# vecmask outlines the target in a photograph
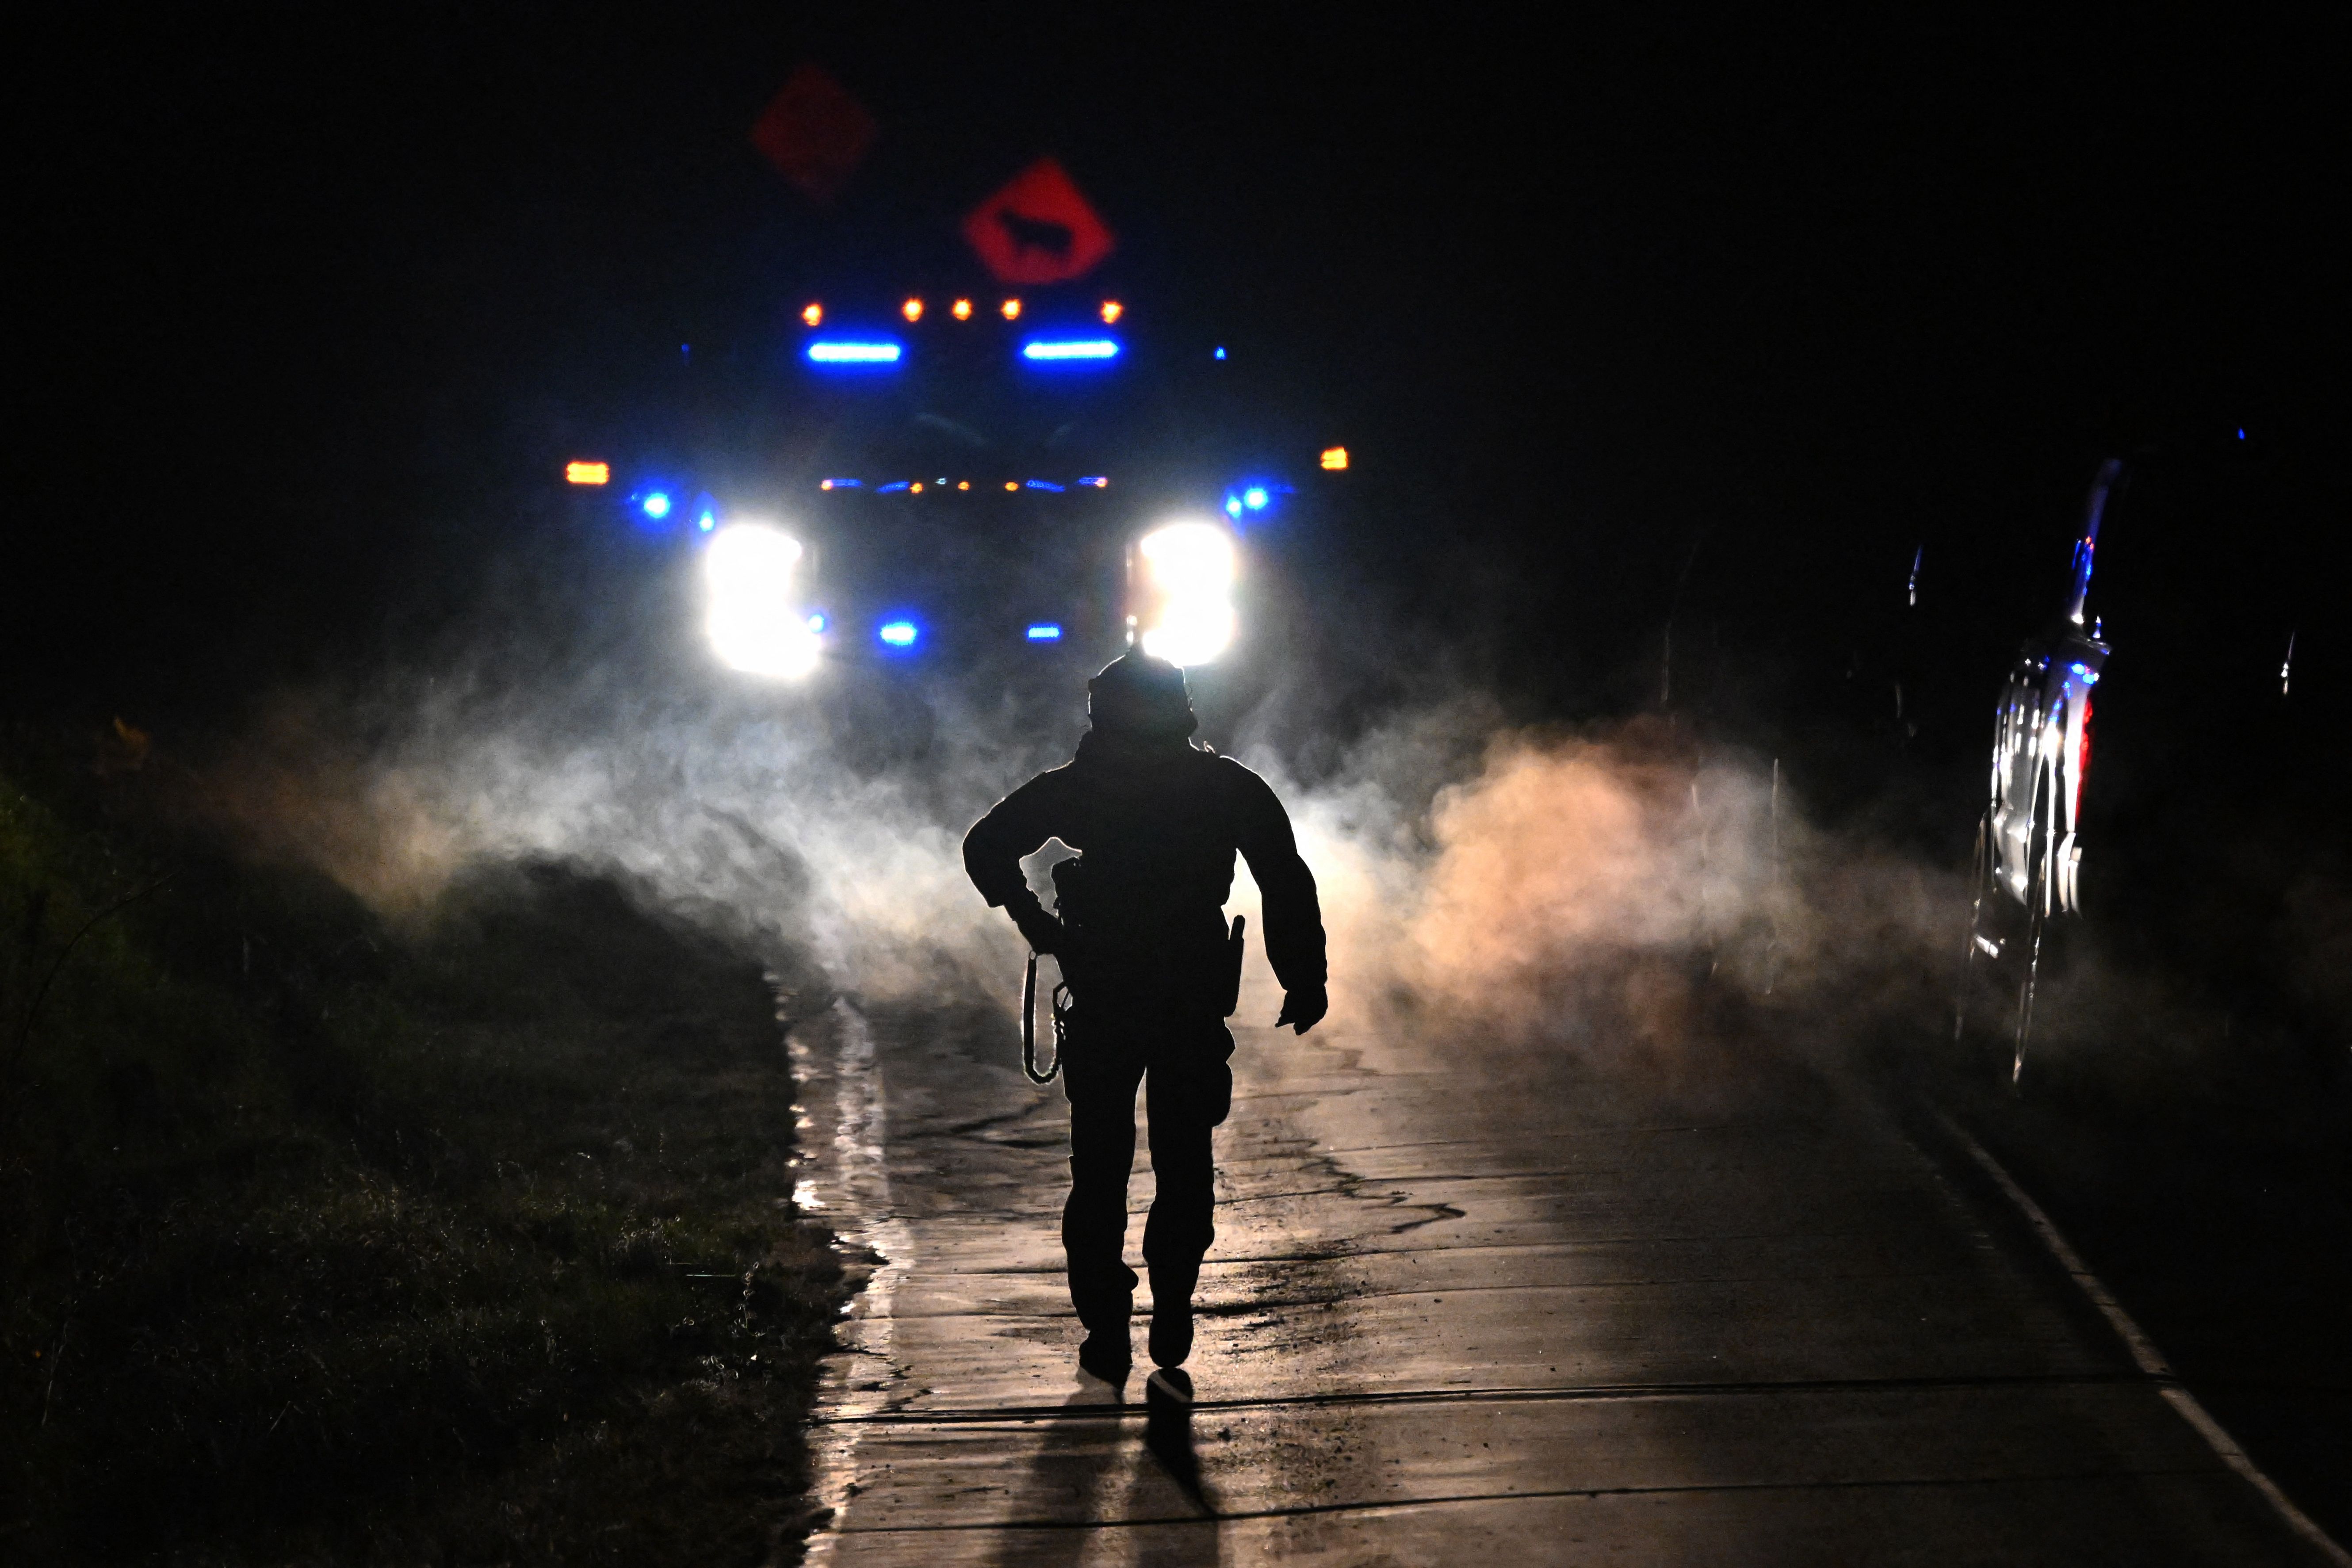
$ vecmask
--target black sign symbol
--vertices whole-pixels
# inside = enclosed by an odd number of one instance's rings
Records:
[[[1039,249],[1057,258],[1067,258],[1074,241],[1074,233],[1069,226],[1054,221],[1028,217],[1008,209],[1001,209],[995,216],[1017,252],[1032,248]]]

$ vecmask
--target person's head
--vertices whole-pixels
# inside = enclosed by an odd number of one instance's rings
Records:
[[[1181,667],[1139,652],[1131,652],[1111,662],[1088,682],[1088,715],[1096,731],[1122,738],[1182,741],[1198,727]]]

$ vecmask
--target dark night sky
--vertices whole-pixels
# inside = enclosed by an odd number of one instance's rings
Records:
[[[2138,532],[2110,535],[2118,573],[2137,549],[2151,606],[2194,581],[2250,649],[2300,616],[2309,658],[2326,664],[2343,584],[2313,569],[2343,518],[2345,293],[2330,231],[2342,190],[2341,38],[2270,26],[2011,24],[1964,12],[1932,20],[1657,19],[1640,7],[1465,26],[1445,12],[1160,9],[1141,20],[738,5],[614,11],[551,6],[79,21],[33,56],[20,105],[17,339],[29,417],[12,444],[16,510],[1,599],[12,708],[160,705],[370,655],[412,613],[460,594],[545,445],[587,411],[620,405],[672,345],[752,331],[815,258],[935,248],[966,205],[1040,151],[1063,156],[1123,236],[1122,266],[1228,330],[1347,433],[1379,494],[1353,545],[1361,568],[1519,667],[1603,669],[1639,659],[1698,540],[1683,611],[1798,659],[1829,660],[1926,546],[1926,584],[1985,685],[2053,591],[2082,489],[2101,455],[2153,447]],[[883,139],[835,213],[808,207],[748,149],[749,121],[801,59],[823,62],[873,107]]]

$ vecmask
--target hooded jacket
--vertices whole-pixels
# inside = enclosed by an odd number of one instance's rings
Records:
[[[1083,738],[1071,763],[1042,773],[1006,796],[971,828],[962,847],[968,875],[992,907],[1030,896],[1019,862],[1056,837],[1084,855],[1089,912],[1084,933],[1090,961],[1140,980],[1147,971],[1172,976],[1215,973],[1227,934],[1223,907],[1230,894],[1238,852],[1262,890],[1264,945],[1285,990],[1318,989],[1327,982],[1325,940],[1314,876],[1299,855],[1287,815],[1270,785],[1244,765],[1181,739],[1127,737],[1097,730]]]

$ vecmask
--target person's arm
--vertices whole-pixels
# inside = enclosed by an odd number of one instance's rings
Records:
[[[1055,770],[1034,778],[1002,800],[968,832],[962,847],[967,874],[991,907],[1004,907],[1035,952],[1051,953],[1061,945],[1062,924],[1045,910],[1022,872],[1021,861],[1055,836],[1060,792]]]
[[[1326,941],[1315,878],[1298,852],[1288,816],[1270,786],[1254,773],[1235,766],[1239,776],[1239,847],[1261,892],[1265,940],[1268,958],[1286,994],[1278,1025],[1290,1024],[1302,1035],[1328,1011]]]

